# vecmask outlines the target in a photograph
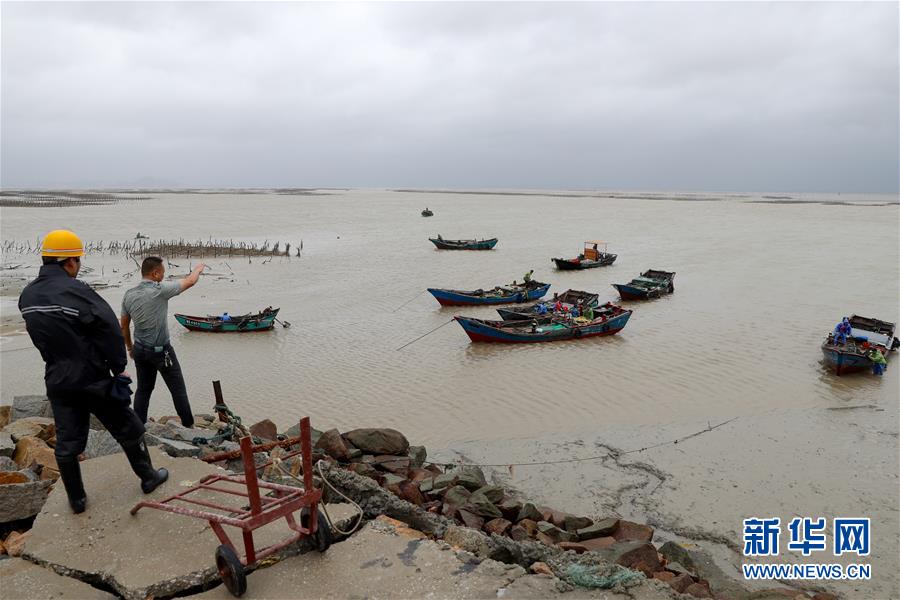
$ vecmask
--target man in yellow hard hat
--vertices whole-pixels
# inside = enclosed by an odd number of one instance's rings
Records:
[[[42,244],[42,266],[37,278],[28,284],[21,294],[18,305],[30,337],[45,362],[45,383],[56,426],[56,461],[73,513],[85,511],[87,497],[83,485],[78,458],[85,448],[89,431],[90,414],[95,415],[122,447],[133,470],[139,476],[143,492],[148,494],[168,478],[166,469],[154,469],[144,439],[145,430],[141,421],[130,406],[130,379],[125,371],[127,364],[124,342],[115,314],[109,305],[90,287],[76,279],[84,253],[83,244],[77,235],[67,230],[55,230],[46,235]]]

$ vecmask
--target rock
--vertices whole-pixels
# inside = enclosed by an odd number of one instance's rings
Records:
[[[486,532],[498,535],[504,535],[511,526],[511,522],[503,518],[496,518],[485,523],[484,528]]]
[[[460,509],[464,507],[467,503],[471,494],[470,492],[461,486],[453,486],[446,491],[443,498],[443,508],[442,513],[446,516],[452,516]],[[469,511],[476,515],[476,511]]]
[[[122,452],[122,448],[111,434],[107,431],[98,431],[90,430],[84,454],[86,460],[117,453]]]
[[[556,547],[556,541],[550,536],[541,532],[536,532],[535,539],[539,542],[545,545],[552,547]]]
[[[425,469],[418,467],[411,467],[408,472],[407,475],[410,480],[416,482],[421,482],[427,480],[431,480],[435,477],[433,473]]]
[[[17,442],[21,439],[27,437],[34,437],[46,441],[50,440],[55,437],[55,426],[52,418],[40,417],[28,417],[13,422],[6,426],[3,431],[10,434],[13,440]]]
[[[509,530],[509,535],[513,540],[519,542],[531,539],[529,535],[525,528],[518,524],[512,526]]]
[[[517,524],[525,530],[529,537],[534,537],[538,531],[537,522],[530,519],[523,519]]]
[[[0,541],[0,556],[7,554],[5,546],[1,538]]]
[[[620,541],[643,541],[647,542],[652,541],[654,533],[652,528],[644,524],[640,524],[625,520],[619,520],[618,526],[614,532],[613,537]]]
[[[684,573],[692,574],[689,570],[680,563],[676,561],[667,560],[666,565],[666,569],[677,575]]]
[[[476,466],[463,466],[451,472],[456,478],[456,484],[465,487],[471,491],[475,491],[487,485],[487,482],[481,469]]]
[[[376,469],[370,465],[365,463],[352,463],[348,469],[360,475],[367,477],[373,478],[377,473]],[[427,491],[423,490],[420,486],[420,491]]]
[[[11,421],[12,407],[8,405],[0,405],[0,429],[4,428]]]
[[[166,415],[159,418],[157,422],[164,425],[170,423],[174,423],[181,424],[181,420],[179,416],[173,415]]]
[[[667,583],[674,579],[676,574],[669,571],[661,571],[653,573],[653,578]]]
[[[481,516],[493,518],[501,518],[503,513],[492,503],[484,493],[480,491],[476,491],[470,496],[466,505],[467,509]]]
[[[404,481],[406,481],[404,477],[390,473],[384,474],[385,486],[398,485]]]
[[[543,516],[532,503],[525,503],[522,507],[515,521],[518,522],[527,519],[535,522],[543,520]]]
[[[174,457],[198,457],[201,453],[201,449],[188,443],[176,440],[165,438],[154,438],[158,445],[167,455]]]
[[[467,527],[449,526],[444,535],[444,541],[452,546],[456,546],[463,550],[467,551],[479,556],[484,556],[489,554],[491,546],[489,542],[489,538],[483,533]]]
[[[441,474],[436,476],[433,481],[432,490],[438,491],[453,485],[455,480],[454,475],[447,473],[445,474]]]
[[[403,457],[392,455],[378,455],[372,464],[377,467],[390,472],[401,475],[406,476],[409,470],[410,460],[408,457]]]
[[[606,548],[598,551],[606,560],[629,568],[633,567],[639,563],[644,562],[652,572],[660,571],[662,567],[655,547],[650,542],[636,541],[620,541]]]
[[[689,573],[696,574],[696,566],[693,559],[691,550],[677,542],[669,541],[663,544],[659,549],[659,553],[663,555],[669,563],[677,563],[683,566]]]
[[[385,428],[361,428],[344,433],[344,437],[350,441],[354,446],[366,453],[377,454],[405,455],[409,449],[409,442],[403,434],[393,429]]]
[[[287,429],[281,434],[286,438],[295,438],[300,436],[300,428],[299,423]],[[315,445],[322,434],[322,432],[316,429],[311,427],[310,429],[311,435],[311,443],[314,447]]]
[[[418,485],[411,481],[406,480],[399,484],[399,488],[400,492],[399,497],[417,506],[421,506],[424,504],[425,500],[419,489]]]
[[[577,541],[577,537],[572,533],[564,531],[552,523],[545,521],[537,522],[537,527],[538,531],[552,539],[554,543],[565,542],[573,542]]]
[[[743,597],[747,594],[747,590],[719,567],[710,556],[694,544],[681,544],[674,542],[667,542],[661,546],[659,551],[669,563],[668,570],[676,570],[672,567],[680,565],[692,575],[705,580],[709,582],[711,588],[717,593],[729,594],[738,597]]]
[[[53,450],[42,440],[35,437],[23,437],[16,443],[16,449],[13,459],[21,468],[30,468],[38,473],[45,467],[58,472],[58,468]]]
[[[340,461],[348,461],[350,458],[349,451],[340,433],[337,429],[332,429],[322,433],[315,445],[316,448],[320,448],[328,455]]]
[[[565,551],[573,551],[579,554],[586,552],[587,548],[579,542],[561,542],[557,544],[559,548]]]
[[[15,452],[15,443],[10,433],[0,432],[0,457],[12,457]]]
[[[31,480],[29,478],[24,472],[16,471],[0,471],[0,485],[15,484],[25,483]]]
[[[265,419],[250,426],[249,430],[252,436],[266,440],[273,441],[277,440],[277,427],[270,419]]]
[[[547,521],[560,528],[564,528],[566,518],[574,516],[574,515],[546,507],[538,507],[542,514],[543,520]]]
[[[481,530],[484,525],[484,519],[481,517],[467,510],[462,509],[457,511],[460,518],[465,526],[477,530]]]
[[[16,471],[20,469],[19,465],[10,457],[4,456],[0,456],[0,471]]]
[[[528,568],[532,573],[537,574],[547,575],[555,578],[555,575],[551,568],[544,562],[535,562]]]
[[[587,527],[577,530],[577,535],[580,540],[586,540],[601,537],[610,536],[615,530],[620,519],[614,518],[606,518]]]
[[[491,503],[496,504],[502,501],[504,492],[501,487],[488,485],[489,486],[484,486],[476,490],[476,493],[482,493]]]
[[[610,547],[618,542],[614,538],[610,536],[594,538],[586,540],[581,540],[579,543],[585,547],[589,551],[593,551],[602,550]]]
[[[590,518],[573,516],[570,515],[565,518],[563,523],[562,528],[570,532],[576,532],[577,530],[584,529],[591,526],[593,522]]]
[[[427,457],[427,452],[425,446],[410,446],[408,450],[407,454],[410,459],[410,466],[416,468],[421,468]]]
[[[43,417],[52,418],[53,414],[52,407],[47,397],[42,395],[30,395],[26,396],[17,396],[13,398],[12,412],[10,421],[14,421],[25,418],[32,417]]]
[[[512,498],[503,498],[497,505],[503,514],[503,517],[513,522],[517,521],[518,515],[522,507],[522,503]]]
[[[676,591],[682,594],[688,587],[694,583],[693,578],[688,574],[682,574],[677,576],[668,582],[671,587]]]
[[[685,589],[683,593],[699,598],[713,598],[708,586],[698,582],[690,585]]]
[[[834,594],[829,593],[825,592],[818,592],[813,595],[812,600],[838,600],[838,597]]]
[[[13,531],[4,541],[4,545],[9,556],[16,557],[20,556],[22,553],[27,540],[30,536],[30,530],[23,533]]]

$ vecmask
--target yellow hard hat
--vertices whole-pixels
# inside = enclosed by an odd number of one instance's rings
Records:
[[[60,229],[52,231],[46,235],[43,241],[41,251],[41,255],[45,257],[58,257],[62,258],[71,257],[80,257],[84,255],[84,250],[82,241],[76,234],[68,230]]]

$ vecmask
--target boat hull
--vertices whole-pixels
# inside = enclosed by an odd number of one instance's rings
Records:
[[[272,330],[279,310],[276,310],[261,317],[246,319],[235,318],[228,322],[223,322],[206,317],[198,317],[187,315],[175,314],[175,319],[183,326],[189,330],[211,333],[240,333]]]
[[[619,293],[622,300],[644,300],[653,298],[657,298],[661,296],[660,290],[650,290],[624,284],[611,284]]]
[[[834,347],[827,346],[823,346],[823,353],[826,361],[831,369],[838,375],[871,370],[872,366],[872,362],[868,357],[852,352],[846,352]]]
[[[470,292],[465,292],[454,290],[428,288],[428,292],[443,306],[491,305],[521,303],[538,299],[545,296],[550,287],[549,283],[540,287],[502,297],[496,296],[480,296]]]
[[[490,325],[484,321],[458,316],[454,318],[462,327],[472,342],[481,343],[540,343],[614,335],[623,329],[631,316],[631,311],[626,311],[602,323],[571,327],[565,327],[537,333],[508,331]]]
[[[434,238],[428,238],[438,249],[445,250],[491,250],[498,242],[498,238],[476,241],[456,242],[448,240],[441,240]]]

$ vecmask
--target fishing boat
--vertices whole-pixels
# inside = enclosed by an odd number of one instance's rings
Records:
[[[499,238],[477,240],[473,239],[469,240],[445,240],[438,234],[438,238],[428,238],[438,249],[447,250],[491,250],[497,243]]]
[[[425,217],[429,217],[433,216],[434,212],[427,208],[422,211],[421,212],[421,216]]]
[[[900,341],[895,336],[896,324],[858,315],[854,315],[849,318],[850,324],[850,333],[844,344],[836,341],[834,333],[830,333],[822,345],[822,349],[826,363],[839,375],[872,369],[873,362],[869,357],[869,353],[877,348],[887,360],[891,350],[896,350],[900,345]]]
[[[558,318],[548,322],[540,323],[535,320],[504,321],[500,320],[485,320],[459,316],[454,317],[473,342],[512,343],[534,343],[586,338],[599,336],[612,335],[624,328],[633,312],[614,305],[609,305],[610,309],[591,320],[580,318]]]
[[[647,270],[638,277],[633,279],[627,284],[611,284],[619,293],[623,300],[641,300],[653,298],[657,298],[664,294],[669,294],[674,292],[674,277],[676,273],[658,270]]]
[[[543,297],[550,288],[550,284],[533,281],[523,285],[514,284],[503,286],[497,286],[489,290],[478,289],[470,291],[447,289],[428,288],[428,290],[442,306],[477,305],[484,305],[522,303]]]
[[[552,316],[555,304],[558,300],[562,307],[570,309],[580,304],[585,307],[597,307],[599,300],[599,294],[570,289],[560,294],[554,294],[553,298],[528,305],[508,308],[498,308],[497,311],[502,320],[514,320],[531,319],[537,316],[543,317]],[[541,306],[547,307],[547,312],[543,315],[537,314]]]
[[[177,314],[173,315],[179,323],[190,330],[216,333],[262,331],[272,329],[280,308],[268,308],[257,313],[231,316],[227,321],[220,316],[211,316],[203,317]]]
[[[571,259],[557,258],[551,259],[559,270],[579,270],[611,265],[617,258],[616,254],[608,253],[607,243],[602,241],[585,241],[583,252],[576,257]],[[603,249],[602,251],[597,248],[602,245]]]

